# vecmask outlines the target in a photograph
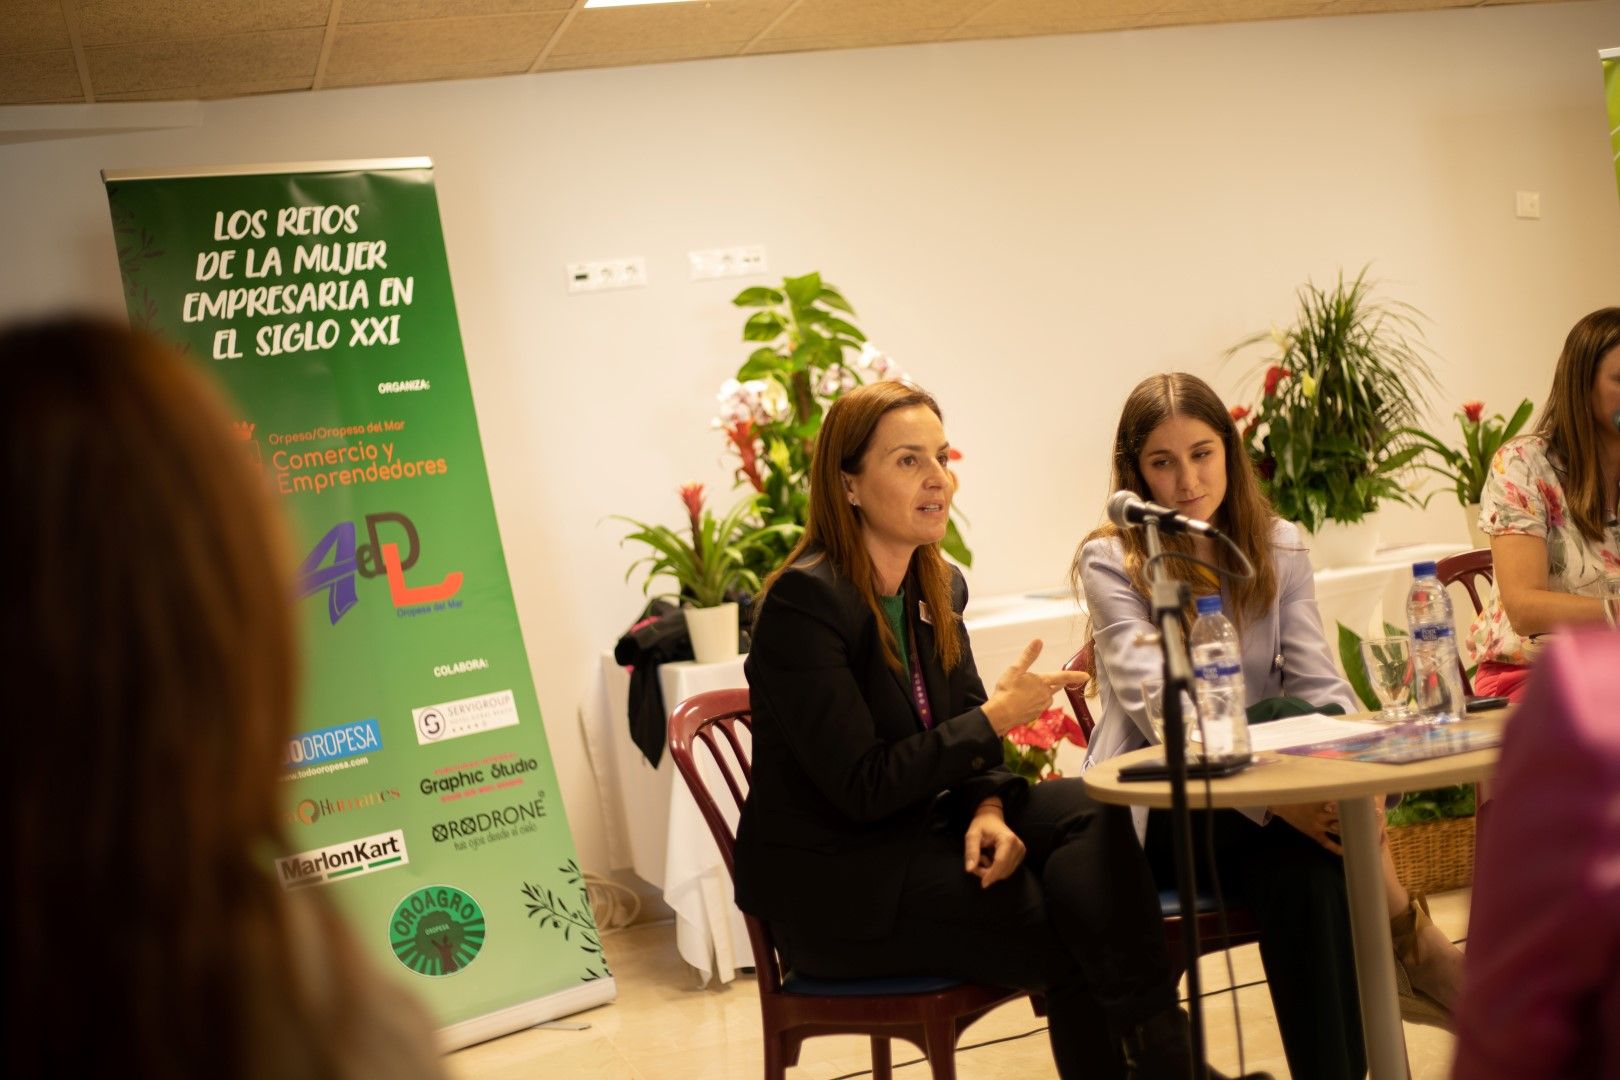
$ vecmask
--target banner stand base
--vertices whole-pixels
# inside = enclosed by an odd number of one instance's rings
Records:
[[[440,1029],[435,1036],[441,1050],[447,1053],[496,1038],[616,1000],[616,984],[612,976],[588,982],[544,997],[515,1005]]]

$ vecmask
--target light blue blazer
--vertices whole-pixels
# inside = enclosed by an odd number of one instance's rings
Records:
[[[1296,525],[1274,518],[1270,549],[1278,585],[1275,598],[1262,616],[1246,619],[1241,634],[1247,704],[1282,695],[1300,698],[1320,707],[1335,702],[1351,713],[1361,708],[1348,682],[1339,674],[1323,631],[1307,551]],[[1145,711],[1141,682],[1162,669],[1158,646],[1137,644],[1137,638],[1153,632],[1148,601],[1131,586],[1126,574],[1122,547],[1118,539],[1098,539],[1085,544],[1080,555],[1080,576],[1096,643],[1096,683],[1100,707],[1099,721],[1089,742],[1086,766],[1144,746],[1154,741]],[[1145,810],[1135,810],[1139,837],[1145,834]],[[1223,593],[1229,607],[1231,594]]]

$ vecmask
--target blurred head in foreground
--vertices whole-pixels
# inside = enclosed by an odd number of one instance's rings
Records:
[[[409,1002],[389,1004],[419,1031],[371,1062],[365,984],[376,984],[322,897],[288,898],[270,872],[271,857],[285,850],[278,812],[280,762],[291,727],[296,679],[288,568],[276,519],[218,396],[184,358],[159,341],[104,322],[70,318],[0,329],[0,463],[8,506],[4,564],[11,577],[1,654],[13,703],[5,813],[11,832],[7,1041],[12,1075],[99,1073],[104,1066],[134,1075],[354,1076],[401,1064],[425,1045],[425,1028]],[[403,1069],[412,1076],[434,1067],[426,1060]]]

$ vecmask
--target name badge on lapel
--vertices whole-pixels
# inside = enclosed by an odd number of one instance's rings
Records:
[[[933,625],[933,621],[928,607],[927,602],[919,601],[919,617],[921,622],[928,625]]]

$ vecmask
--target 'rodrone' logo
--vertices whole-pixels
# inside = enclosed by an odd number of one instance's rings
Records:
[[[335,625],[359,600],[355,575],[369,579],[386,575],[395,609],[405,609],[446,601],[458,592],[463,580],[462,571],[451,571],[436,585],[408,586],[403,575],[417,563],[421,548],[418,533],[410,519],[401,513],[381,512],[367,515],[364,522],[369,542],[359,546],[357,526],[352,522],[340,522],[324,535],[299,567],[300,597],[306,597],[322,591],[327,592],[330,622]],[[402,557],[399,543],[382,540],[378,528],[391,523],[403,530],[407,549]]]

